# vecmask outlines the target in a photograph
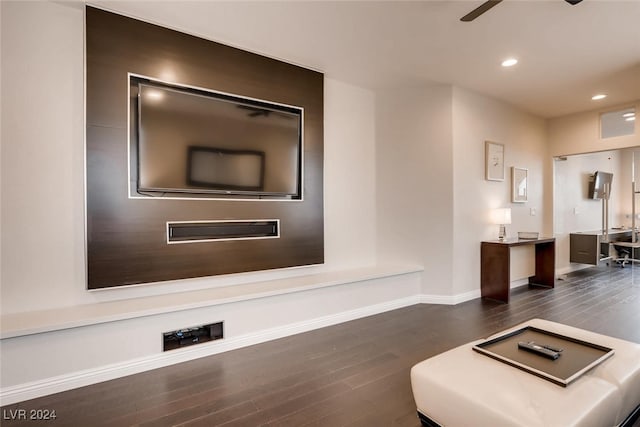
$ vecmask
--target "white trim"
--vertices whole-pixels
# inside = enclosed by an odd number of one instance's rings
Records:
[[[453,305],[479,298],[480,298],[480,290],[474,290],[463,293],[454,295],[435,295],[423,294],[419,295],[419,299],[420,303],[425,304],[432,304]]]
[[[79,371],[66,375],[59,376],[0,389],[0,407],[39,397],[97,383],[200,358],[252,345],[357,319],[413,305],[419,303],[419,297],[415,295],[321,317],[268,329],[231,338],[213,341],[190,347],[170,351],[124,362],[108,365],[98,368]]]
[[[420,303],[427,304],[432,304],[455,305],[478,298],[481,298],[481,291],[479,289],[453,295],[435,295],[423,294],[419,295]],[[510,289],[513,289],[527,285],[529,283],[527,278],[511,281],[510,284]]]

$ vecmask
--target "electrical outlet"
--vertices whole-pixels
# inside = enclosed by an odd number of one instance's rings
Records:
[[[536,208],[530,208],[530,216],[535,216],[536,214]]]

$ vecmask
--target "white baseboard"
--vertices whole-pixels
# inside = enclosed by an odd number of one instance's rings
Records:
[[[414,295],[396,300],[359,308],[317,318],[230,338],[214,341],[191,347],[184,348],[97,368],[74,372],[69,374],[4,388],[0,390],[0,407],[39,397],[130,375],[236,349],[304,332],[353,320],[420,303],[422,298],[418,295]]]
[[[452,295],[435,295],[423,294],[419,296],[420,300],[420,303],[427,304],[433,304],[454,305],[482,297],[480,289],[475,290],[469,291],[460,294]],[[514,289],[519,287],[528,285],[529,281],[527,278],[512,281],[509,288]]]
[[[477,290],[469,291],[464,293],[453,295],[433,295],[423,294],[419,296],[420,303],[427,304],[433,304],[454,305],[474,299],[480,298],[481,294],[479,289]]]

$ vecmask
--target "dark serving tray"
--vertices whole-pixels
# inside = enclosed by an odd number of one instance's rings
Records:
[[[614,354],[613,349],[533,327],[528,326],[476,345],[473,350],[540,377],[559,385],[565,387],[586,372]],[[563,350],[558,358],[553,360],[518,348],[518,342],[533,342]]]

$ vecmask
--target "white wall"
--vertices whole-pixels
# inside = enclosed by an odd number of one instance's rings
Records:
[[[489,222],[490,210],[499,207],[511,207],[513,223],[508,228],[508,236],[515,237],[518,231],[537,231],[543,234],[551,228],[545,221],[544,211],[548,208],[543,196],[545,187],[546,125],[544,120],[522,112],[500,101],[463,89],[446,85],[419,86],[376,91],[378,206],[378,259],[406,259],[425,266],[422,289],[423,298],[436,302],[438,297],[449,297],[449,301],[457,301],[480,295],[480,241],[497,239],[498,227]],[[505,143],[506,178],[503,183],[484,180],[484,140]],[[510,166],[529,168],[529,188],[528,203],[511,203]],[[516,282],[535,274],[532,248],[513,248],[512,280]]]
[[[507,226],[507,237],[516,237],[518,231],[534,231],[543,235],[545,226],[543,213],[546,208],[543,197],[544,173],[544,160],[546,152],[546,128],[544,120],[522,112],[500,101],[457,87],[453,91],[453,159],[454,183],[452,193],[454,197],[453,254],[457,265],[465,267],[453,269],[453,291],[457,294],[479,289],[480,283],[480,241],[498,239],[498,226],[490,223],[491,209],[507,207],[512,209],[512,224]],[[501,182],[485,180],[485,140],[503,143],[505,147],[505,180]],[[511,166],[528,169],[528,201],[524,203],[511,203]],[[511,255],[515,262],[512,266],[512,281],[533,275],[530,248],[514,248]],[[531,215],[531,209],[535,209],[535,215]]]
[[[325,121],[324,136],[325,141],[324,156],[325,191],[324,195],[325,213],[325,263],[332,268],[348,268],[360,265],[376,264],[376,206],[375,97],[373,92],[331,79],[325,79],[324,117]]]
[[[452,266],[453,200],[452,188],[453,184],[451,135],[451,86],[441,85],[406,87],[377,91],[376,96],[378,249],[378,258],[388,260],[405,260],[425,267],[422,290],[423,295],[451,295]]]
[[[595,110],[574,114],[548,120],[548,143],[551,157],[587,153],[631,147],[640,145],[640,125],[636,122],[634,135],[602,139],[600,137],[600,113],[607,111],[614,111],[634,107],[637,114],[640,113],[640,100],[604,110]]]
[[[83,9],[60,2],[0,2],[2,47],[1,58],[2,97],[1,218],[2,236],[0,297],[2,314],[18,313],[258,281],[316,272],[362,267],[376,264],[376,230],[375,97],[371,91],[330,79],[325,79],[325,240],[326,262],[323,266],[194,279],[95,292],[85,291],[84,226],[84,147]],[[265,330],[286,331],[289,324],[294,332],[313,324],[315,318],[330,322],[341,313],[359,312],[371,306],[383,307],[419,294],[419,276],[411,275],[392,279],[378,279],[283,296],[200,309],[3,340],[1,348],[1,388],[18,387],[32,381],[46,381],[53,377],[160,355],[160,332],[224,319],[228,340],[260,335]]]
[[[83,30],[82,11],[50,3],[2,2],[2,122],[2,272],[2,313],[33,308],[76,303],[74,294],[82,292],[84,248],[83,225],[83,43],[81,35]]]

